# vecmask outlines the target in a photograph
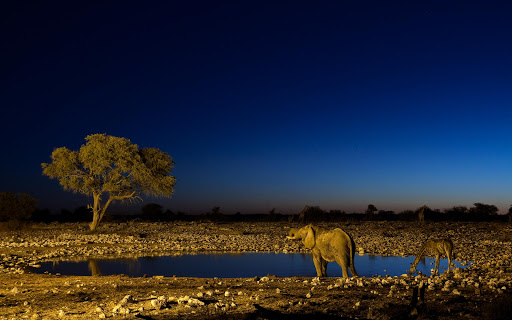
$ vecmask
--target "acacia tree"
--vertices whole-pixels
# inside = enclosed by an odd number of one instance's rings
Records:
[[[378,210],[373,204],[369,204],[365,212],[367,215],[371,215],[378,211]]]
[[[86,144],[81,146],[80,150],[72,151],[64,147],[54,149],[51,155],[52,163],[42,163],[43,174],[53,179],[58,179],[61,186],[66,190],[92,196],[93,204],[88,206],[93,211],[93,220],[90,225],[90,230],[94,231],[102,219],[108,207],[113,201],[139,198],[141,194],[169,197],[173,194],[176,179],[169,174],[174,166],[171,156],[166,153],[154,148],[139,148],[136,144],[132,144],[127,138],[110,136],[105,134],[94,134],[86,137]],[[106,196],[106,201],[102,201],[104,196]]]

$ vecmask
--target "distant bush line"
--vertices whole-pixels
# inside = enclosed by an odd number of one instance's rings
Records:
[[[274,209],[265,214],[243,214],[239,212],[232,214],[223,214],[218,206],[208,212],[201,214],[187,214],[183,212],[174,212],[154,203],[150,203],[142,207],[140,214],[131,214],[127,215],[113,214],[105,216],[104,221],[109,222],[147,221],[152,222],[191,221],[236,222],[301,222],[305,223],[316,222],[338,222],[361,221],[418,221],[418,213],[421,208],[399,212],[381,210],[370,213],[348,213],[338,210],[324,210],[318,207],[309,207],[302,217],[298,214],[286,214],[276,213]],[[469,208],[459,206],[442,211],[436,209],[432,210],[427,208],[424,212],[425,221],[439,222],[444,221],[481,221],[508,222],[510,215],[499,215],[495,206],[476,204],[477,206]],[[71,211],[64,209],[58,214],[51,214],[49,210],[36,210],[32,215],[29,221],[38,222],[91,222],[92,214],[87,207],[83,206]]]
[[[199,215],[167,210],[157,203],[149,203],[141,207],[140,213],[123,215],[117,214],[110,214],[105,216],[104,221],[108,222],[145,221],[157,222],[184,221],[242,222],[246,221],[257,222],[275,222],[279,221],[304,223],[319,222],[373,221],[418,221],[419,213],[423,212],[425,221],[437,222],[442,221],[481,221],[512,222],[512,205],[505,216],[497,214],[498,210],[497,206],[480,203],[476,203],[470,208],[463,206],[456,206],[442,211],[423,206],[413,210],[407,210],[397,213],[393,211],[379,210],[372,204],[368,204],[368,209],[363,213],[348,213],[338,210],[324,210],[317,206],[305,206],[300,214],[282,214],[273,209],[267,213],[257,214],[243,214],[239,212],[232,214],[223,214],[220,207],[214,207],[209,211]],[[93,217],[92,209],[86,206],[81,206],[72,211],[63,208],[58,214],[52,213],[47,209],[37,209],[37,200],[26,194],[15,194],[11,192],[0,192],[0,225],[9,229],[19,229],[27,222],[40,222],[44,223],[57,222],[91,222]]]

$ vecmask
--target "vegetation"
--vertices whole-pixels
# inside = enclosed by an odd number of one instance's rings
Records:
[[[365,212],[368,215],[372,215],[379,210],[372,204],[369,204]]]
[[[14,194],[13,192],[0,192],[0,221],[4,222],[9,220],[10,226],[20,225],[19,224],[20,221],[25,221],[30,219],[33,212],[35,212],[37,205],[37,200],[31,197],[30,195],[22,193],[18,194]]]
[[[140,198],[141,194],[169,197],[174,193],[175,178],[169,175],[174,164],[171,157],[166,153],[153,148],[139,148],[136,144],[132,144],[129,139],[100,134],[86,136],[86,144],[81,146],[80,150],[72,151],[64,147],[58,148],[53,151],[51,157],[52,163],[42,163],[43,174],[53,179],[58,179],[63,189],[93,197],[93,203],[87,207],[92,209],[92,221],[90,225],[90,231],[95,230],[104,216],[111,202],[117,200],[131,200]],[[105,202],[101,200],[104,195],[108,196]]]

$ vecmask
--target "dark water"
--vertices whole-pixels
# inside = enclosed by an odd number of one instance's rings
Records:
[[[122,274],[135,277],[160,275],[165,276],[192,277],[209,277],[230,278],[264,276],[269,274],[281,277],[300,276],[315,277],[316,273],[312,259],[309,254],[258,253],[244,253],[240,254],[205,254],[153,257],[143,257],[136,259],[92,259],[78,262],[68,261],[49,262],[41,263],[41,267],[31,269],[36,273],[59,273],[63,275],[109,275]],[[355,255],[355,262],[356,270],[360,276],[388,275],[397,276],[407,273],[414,258],[413,256],[404,257],[367,255]],[[427,275],[431,274],[430,270],[434,265],[434,259],[426,258],[424,263],[420,262],[416,269]],[[337,277],[342,277],[341,269],[337,263],[332,262],[328,264],[327,271],[328,276]],[[447,259],[442,259],[440,265],[440,274],[447,268]],[[457,267],[461,267],[460,263],[456,262]]]

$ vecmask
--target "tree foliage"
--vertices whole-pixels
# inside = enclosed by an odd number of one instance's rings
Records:
[[[491,205],[480,203],[474,203],[474,207],[470,208],[470,212],[476,216],[482,217],[491,216],[497,215],[498,211],[498,209],[495,205]]]
[[[139,148],[136,144],[132,144],[127,138],[110,136],[105,134],[94,134],[86,137],[86,144],[81,146],[80,150],[76,151],[69,150],[65,147],[57,148],[51,154],[52,163],[42,163],[43,174],[53,179],[57,179],[65,190],[92,196],[93,204],[89,206],[93,212],[93,220],[90,225],[91,231],[96,229],[111,202],[117,200],[135,199],[144,194],[156,197],[160,196],[169,197],[174,193],[175,178],[170,175],[171,169],[175,166],[170,155],[155,148]],[[103,195],[107,196],[106,201],[102,201]]]
[[[365,212],[367,215],[371,215],[378,211],[378,210],[373,204],[369,204]]]
[[[37,200],[33,198],[29,195],[23,193],[15,194],[12,192],[0,192],[0,221],[17,220],[28,220],[37,207]]]

